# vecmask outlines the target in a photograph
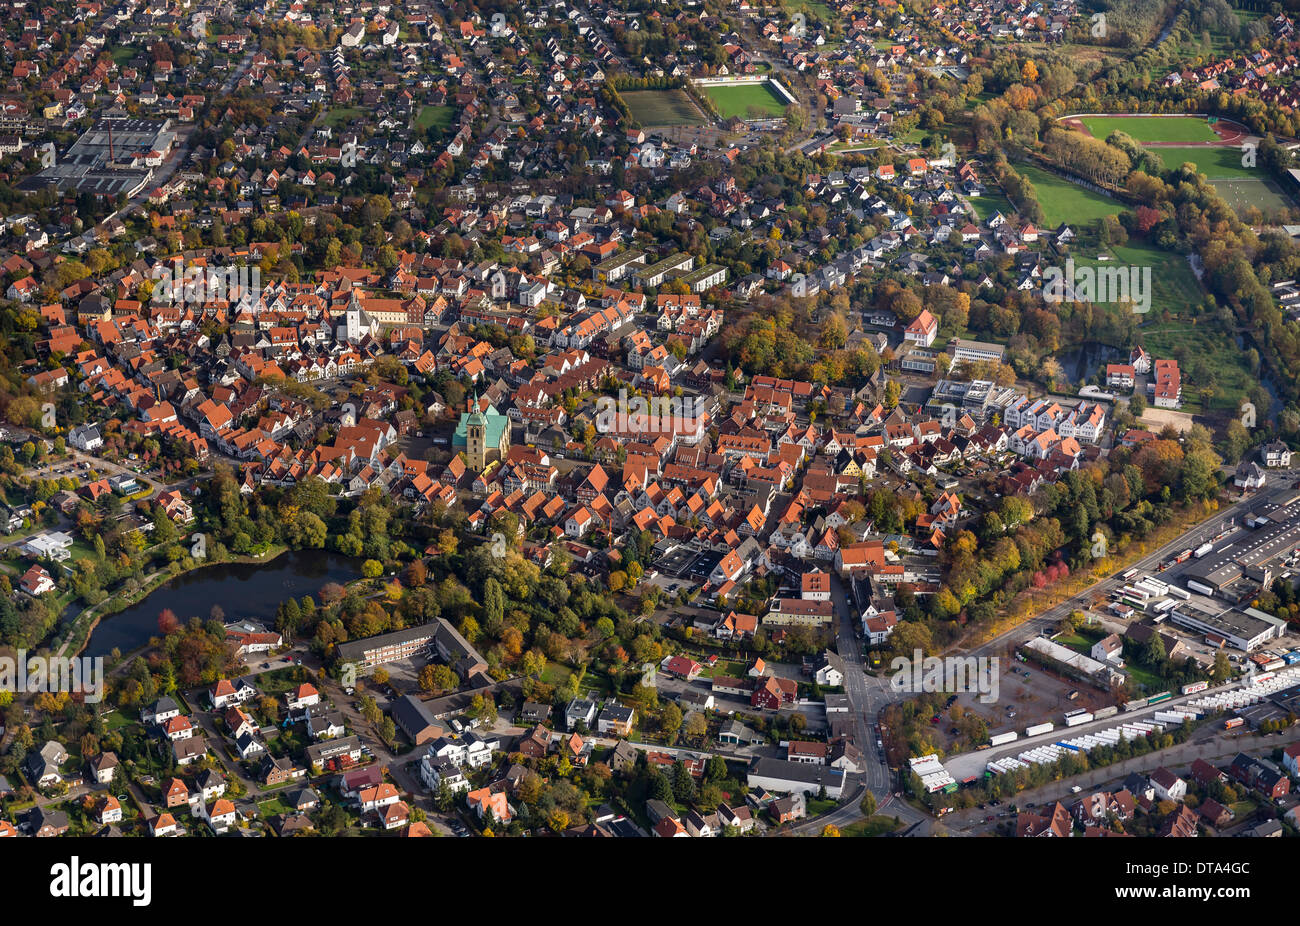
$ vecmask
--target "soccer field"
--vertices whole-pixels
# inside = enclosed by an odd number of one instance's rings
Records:
[[[1192,162],[1200,173],[1205,174],[1208,180],[1260,179],[1262,168],[1242,166],[1242,149],[1235,146],[1216,147],[1160,147],[1149,149],[1161,158],[1166,169],[1174,169],[1186,162]]]
[[[1273,178],[1246,178],[1213,180],[1212,184],[1223,199],[1227,202],[1240,214],[1244,208],[1253,206],[1267,214],[1278,210],[1290,208],[1296,204],[1284,194]]]
[[[700,89],[712,100],[721,118],[739,117],[743,119],[754,118],[772,118],[779,117],[785,112],[786,104],[767,83],[728,86],[724,85],[705,86]]]
[[[622,92],[622,97],[634,119],[643,126],[703,125],[708,121],[690,96],[682,89],[665,90],[645,90]]]
[[[1103,140],[1115,131],[1124,132],[1140,143],[1157,142],[1214,142],[1220,140],[1204,118],[1188,116],[1139,116],[1125,117],[1103,116],[1087,116],[1078,118],[1094,136]]]
[[[1261,166],[1247,167],[1242,164],[1242,150],[1235,146],[1216,147],[1166,147],[1151,149],[1161,156],[1166,168],[1176,168],[1187,162],[1193,163],[1219,193],[1239,214],[1245,209],[1254,206],[1266,214],[1295,205],[1274,179],[1267,176]]]

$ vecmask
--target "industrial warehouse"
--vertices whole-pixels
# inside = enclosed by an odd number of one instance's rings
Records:
[[[1282,637],[1286,631],[1286,622],[1253,608],[1240,611],[1232,609],[1212,610],[1196,602],[1191,601],[1181,603],[1170,611],[1172,622],[1182,627],[1205,634],[1207,639],[1220,640],[1227,645],[1249,653],[1269,640]]]
[[[27,191],[51,187],[104,197],[133,196],[143,190],[175,144],[175,135],[169,120],[157,121],[129,118],[107,117],[98,120],[74,142],[60,161],[25,179],[20,186]]]
[[[1207,595],[1216,595],[1235,603],[1248,599],[1258,587],[1267,587],[1286,562],[1300,546],[1300,503],[1294,500],[1283,506],[1271,507],[1247,516],[1244,524],[1255,529],[1244,540],[1221,549],[1188,567],[1185,573],[1189,590]]]

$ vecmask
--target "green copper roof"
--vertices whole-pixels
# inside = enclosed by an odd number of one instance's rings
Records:
[[[486,412],[462,413],[453,437],[453,448],[463,448],[467,447],[467,425],[471,423],[482,424],[485,429],[485,445],[489,448],[494,448],[500,445],[503,433],[508,431],[510,424],[509,418],[490,405]]]

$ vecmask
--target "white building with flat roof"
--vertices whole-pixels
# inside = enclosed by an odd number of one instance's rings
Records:
[[[38,558],[49,558],[57,562],[65,561],[71,557],[70,548],[75,540],[72,536],[64,532],[50,531],[35,535],[23,542],[21,549],[23,553]]]

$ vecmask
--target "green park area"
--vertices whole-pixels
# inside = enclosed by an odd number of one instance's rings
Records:
[[[738,117],[743,119],[780,117],[784,112],[787,104],[768,83],[758,84],[728,85],[705,86],[701,89],[713,102],[722,118]]]
[[[628,91],[621,94],[633,118],[642,126],[660,126],[701,125],[706,123],[706,118],[686,91],[681,89]]]

